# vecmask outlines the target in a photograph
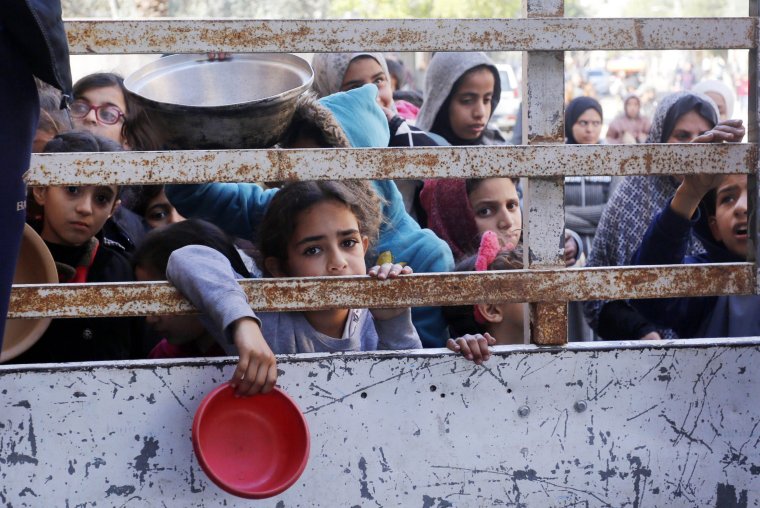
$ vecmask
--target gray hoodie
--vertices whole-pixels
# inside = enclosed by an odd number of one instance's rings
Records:
[[[439,112],[453,90],[454,85],[459,78],[471,69],[483,65],[489,66],[493,72],[496,78],[492,103],[492,112],[497,108],[500,97],[501,89],[498,71],[494,63],[484,52],[455,52],[451,53],[439,52],[433,56],[426,73],[424,91],[424,101],[416,121],[416,126],[423,130],[435,132],[432,128]]]
[[[242,277],[233,270],[226,256],[211,248],[197,245],[190,245],[174,251],[170,256],[166,272],[168,280],[202,312],[201,320],[204,325],[229,354],[238,354],[232,343],[228,328],[231,323],[243,317],[255,318],[260,324],[263,336],[275,354],[413,349],[423,348],[412,322],[410,309],[390,320],[374,320],[368,309],[351,309],[341,338],[330,337],[315,330],[301,312],[263,312],[256,315],[250,307],[246,297],[236,280]]]

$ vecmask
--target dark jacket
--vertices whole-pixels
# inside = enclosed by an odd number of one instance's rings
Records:
[[[117,318],[88,318],[54,319],[47,330],[35,345],[9,363],[39,363],[120,360],[144,357],[144,353],[141,349],[144,324],[144,318],[126,317]],[[107,243],[101,242],[87,276],[87,282],[122,282],[134,280],[132,269],[128,260],[116,250],[112,249]],[[62,254],[71,258],[71,249],[48,243],[55,260],[60,266]],[[70,276],[64,274],[70,270],[59,266],[59,275],[66,281]]]
[[[34,75],[62,91],[65,99],[72,96],[72,81],[67,38],[62,20],[61,4],[59,0],[5,0],[0,11],[0,20],[9,34],[18,45],[18,49],[26,58]]]
[[[644,315],[658,324],[674,329],[680,338],[707,337],[731,337],[754,336],[760,334],[760,296],[729,295],[723,296],[631,300],[631,304]],[[669,200],[651,223],[639,247],[632,256],[631,265],[718,263],[741,262],[746,260],[726,249],[723,244],[714,240],[709,230],[706,213],[700,209],[692,220],[687,220],[673,212]],[[692,231],[705,248],[705,252],[694,255],[687,255],[688,242]]]

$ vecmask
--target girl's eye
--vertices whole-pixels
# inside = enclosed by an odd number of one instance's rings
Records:
[[[677,140],[682,141],[687,141],[685,142],[691,141],[692,137],[690,133],[683,132],[679,132],[675,136]]]
[[[476,210],[476,215],[480,217],[487,217],[493,214],[493,210],[490,208],[483,208]]]
[[[378,85],[379,85],[385,82],[386,81],[384,77],[379,77],[373,82]]]
[[[74,195],[78,194],[79,190],[79,187],[77,186],[69,186],[67,187],[66,188],[66,192],[70,194]]]
[[[304,249],[303,254],[303,255],[308,256],[313,256],[319,254],[321,251],[320,247],[312,246]]]
[[[351,248],[359,244],[359,241],[355,239],[347,239],[342,242],[343,246],[347,248]]]
[[[94,198],[96,202],[97,203],[101,205],[106,205],[110,204],[111,200],[112,200],[113,196],[109,194],[96,194]]]
[[[723,196],[720,201],[720,204],[727,204],[731,203],[735,200],[734,196],[728,195],[724,196]]]
[[[510,210],[514,210],[518,208],[519,208],[519,203],[515,202],[510,202],[507,204],[507,208]]]
[[[147,219],[156,221],[165,219],[168,216],[168,212],[165,210],[158,210],[148,214],[148,215]]]

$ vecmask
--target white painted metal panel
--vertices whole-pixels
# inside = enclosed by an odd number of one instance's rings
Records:
[[[304,474],[290,491],[255,506],[531,506],[759,506],[760,443],[760,377],[755,367],[760,363],[760,338],[743,340],[576,344],[561,348],[504,345],[482,368],[437,349],[402,357],[394,353],[281,358],[279,383],[304,410],[312,434],[311,456]],[[190,438],[191,420],[202,397],[233,372],[231,359],[32,367],[0,366],[0,503],[14,508],[48,506],[248,506],[252,503],[226,495],[207,479],[194,458]],[[730,497],[744,504],[726,504]]]

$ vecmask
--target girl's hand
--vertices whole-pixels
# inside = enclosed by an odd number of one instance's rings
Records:
[[[732,142],[741,142],[746,132],[741,120],[725,120],[720,122],[712,129],[698,136],[691,141],[693,143],[709,143]]]
[[[271,391],[275,384],[277,377],[276,359],[261,333],[260,327],[254,319],[246,317],[236,321],[231,325],[234,341],[239,353],[239,360],[230,383],[235,390],[236,396],[248,396]]]
[[[492,337],[488,332],[483,335],[478,334],[474,335],[468,334],[455,339],[452,338],[448,339],[446,346],[452,351],[461,353],[466,359],[470,360],[479,365],[490,358],[490,351],[487,347],[496,344],[496,339]]]
[[[564,251],[564,256],[565,266],[568,267],[573,266],[577,262],[578,246],[574,238],[569,233],[565,232]]]
[[[391,279],[396,278],[400,275],[407,275],[413,273],[413,269],[409,266],[403,266],[399,264],[390,263],[386,263],[381,265],[377,265],[373,267],[368,271],[368,275],[379,280]],[[373,318],[380,321],[391,319],[403,313],[406,308],[401,308],[379,309],[370,309]]]
[[[386,263],[381,265],[377,265],[373,267],[368,271],[368,275],[379,280],[384,280],[390,278],[395,278],[401,275],[407,275],[413,273],[413,269],[409,265],[403,266],[400,264]]]

